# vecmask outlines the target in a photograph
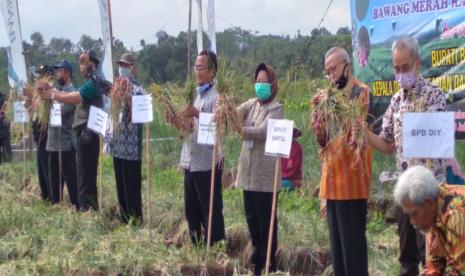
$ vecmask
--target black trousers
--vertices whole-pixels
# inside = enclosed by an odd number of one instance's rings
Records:
[[[400,274],[402,276],[408,276],[419,275],[419,267],[420,261],[424,266],[425,262],[425,237],[414,228],[410,222],[410,217],[403,212],[399,205],[397,208],[397,231],[399,238],[400,252],[399,259],[400,265],[401,263]]]
[[[251,261],[254,265],[254,275],[260,275],[263,268],[265,268],[267,251],[272,207],[273,192],[266,192],[244,191],[243,196],[245,214],[249,232],[254,250]],[[276,212],[275,211],[274,229],[272,239],[270,262],[270,267],[269,269],[271,272],[276,271],[276,258],[278,230],[276,225],[278,225]]]
[[[366,231],[367,199],[359,200],[327,200],[327,214],[331,252],[332,263],[335,276],[361,276],[368,275],[368,263]]]
[[[7,162],[10,162],[12,157],[12,151],[10,137],[9,135],[1,138],[0,139],[0,164]]]
[[[49,181],[49,165],[48,163],[49,153],[46,149],[46,144],[44,141],[43,143],[39,143],[37,146],[37,164],[38,176],[39,184],[41,192],[41,198],[46,201],[51,201],[51,195]]]
[[[138,224],[142,223],[142,210],[141,187],[141,171],[142,161],[138,160],[139,161],[126,160],[117,158],[113,158],[118,201],[119,202],[121,218],[123,222],[128,223],[131,217],[133,218],[135,223]]]
[[[191,239],[193,244],[197,245],[201,242],[202,236],[202,227],[204,232],[203,239],[204,244],[207,244],[207,236],[209,212],[210,189],[211,175],[211,171],[192,172],[188,170],[184,170],[184,191],[185,213],[188,224]],[[221,184],[222,174],[222,168],[218,165],[216,168],[214,184],[215,184],[212,215],[211,238],[211,244],[225,239],[225,230],[223,212],[222,188]]]
[[[92,132],[87,130],[84,130],[78,133],[77,152],[77,173],[78,201],[79,207],[81,211],[85,211],[91,208],[98,210],[97,186],[96,184],[97,178],[97,174],[100,143],[98,134]]]
[[[52,203],[56,204],[60,202],[60,184],[63,189],[64,181],[66,181],[69,197],[71,202],[77,209],[79,208],[78,203],[76,163],[76,154],[74,150],[69,151],[61,151],[62,158],[61,156],[62,170],[61,178],[60,180],[59,163],[59,152],[55,151],[49,153],[49,182],[51,194]]]

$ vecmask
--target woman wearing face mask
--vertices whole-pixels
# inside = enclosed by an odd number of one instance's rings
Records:
[[[251,261],[254,265],[254,275],[259,275],[265,266],[272,204],[275,162],[273,157],[264,155],[268,119],[283,119],[283,107],[275,98],[278,90],[276,73],[273,68],[261,62],[255,70],[255,97],[240,105],[237,109],[239,115],[243,121],[243,127],[238,130],[243,139],[236,185],[243,190],[243,199],[247,223],[254,250]],[[276,271],[277,227],[277,221],[275,212],[275,222],[272,240],[270,271]],[[279,174],[278,179],[282,178]]]
[[[120,207],[120,214],[122,222],[127,223],[132,219],[134,224],[138,224],[142,223],[141,186],[142,142],[142,135],[143,125],[131,123],[131,110],[129,106],[124,106],[121,114],[121,118],[117,130],[106,135],[106,149],[113,159],[118,200]],[[132,95],[142,95],[146,94],[142,86],[136,83],[135,78],[136,67],[135,66],[135,59],[130,53],[125,53],[118,62],[119,68],[119,76],[127,78],[132,82],[133,86]]]

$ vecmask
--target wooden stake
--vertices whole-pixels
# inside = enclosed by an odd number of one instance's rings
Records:
[[[147,222],[150,229],[151,223],[151,188],[152,190],[151,183],[151,157],[150,130],[150,123],[146,124],[146,158],[147,164],[146,168],[147,172]]]
[[[25,138],[26,132],[26,123],[23,123],[22,126],[23,145],[23,181],[22,185],[24,185],[26,181],[26,136]]]
[[[99,135],[99,165],[98,180],[99,184],[98,193],[98,203],[99,211],[101,214],[103,209],[102,196],[102,186],[103,188],[102,181],[102,154],[103,144],[103,140]]]
[[[211,179],[210,188],[209,210],[208,226],[207,237],[207,248],[210,248],[211,244],[211,235],[213,208],[214,197],[215,185],[216,162],[217,145],[216,142],[213,148],[212,165]]]
[[[61,203],[63,200],[63,194],[62,169],[62,157],[61,138],[61,127],[59,127],[58,130],[58,142],[59,140],[58,147],[59,147],[58,150],[59,168],[59,202]]]
[[[265,271],[265,275],[269,275],[269,270],[271,253],[272,241],[273,234],[274,228],[275,216],[276,208],[277,194],[278,186],[279,166],[280,158],[276,156],[275,161],[275,171],[274,186],[273,193],[272,208],[270,221],[269,234],[268,240],[267,253]]]

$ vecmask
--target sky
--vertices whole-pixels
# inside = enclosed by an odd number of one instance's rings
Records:
[[[237,27],[247,30],[256,31],[260,34],[288,35],[293,36],[299,31],[303,34],[309,34],[311,30],[317,26],[330,0],[215,0],[216,26],[217,32],[228,28]],[[18,2],[23,40],[30,41],[30,35],[34,32],[38,31],[42,33],[47,44],[53,37],[69,38],[76,43],[84,33],[96,39],[101,36],[100,20],[97,0],[17,0]],[[136,50],[140,49],[140,40],[144,39],[147,43],[156,43],[155,34],[162,29],[171,35],[176,35],[181,31],[187,30],[188,18],[188,0],[111,0],[113,31],[113,36],[123,41],[126,47]],[[332,32],[336,31],[339,27],[350,26],[350,17],[349,0],[334,0],[322,25]],[[0,27],[0,46],[6,46],[7,40],[4,29]],[[197,25],[197,18],[195,1],[193,1],[193,30]],[[208,0],[203,0],[205,7]]]

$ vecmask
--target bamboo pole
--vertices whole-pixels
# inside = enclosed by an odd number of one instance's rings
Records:
[[[22,184],[24,185],[26,181],[26,136],[25,138],[26,132],[26,123],[23,123],[22,126],[23,145],[23,182]]]
[[[63,194],[62,169],[62,156],[61,137],[61,127],[58,127],[58,150],[59,168],[59,202],[61,203],[63,200]],[[53,113],[53,110],[52,111]]]
[[[217,146],[216,141],[215,144],[213,148],[212,165],[211,179],[210,188],[209,210],[208,226],[207,237],[207,247],[208,249],[211,245],[211,234],[213,210],[214,197],[215,185],[216,164]]]
[[[152,185],[151,180],[151,163],[150,132],[150,124],[149,122],[146,126],[146,158],[147,166],[146,164],[147,176],[147,222],[150,229],[151,223],[151,219],[152,215],[151,204]]]
[[[102,214],[103,207],[102,198],[103,191],[102,190],[103,187],[102,182],[102,152],[103,144],[103,140],[99,135],[99,161],[98,181],[99,185],[98,192],[98,204],[99,212]]]
[[[280,158],[276,156],[275,161],[275,171],[274,186],[273,193],[272,208],[270,222],[268,241],[267,249],[267,253],[265,271],[265,275],[269,275],[270,260],[271,254],[272,240],[274,228],[275,218],[276,208],[277,194],[278,186],[279,166]]]

